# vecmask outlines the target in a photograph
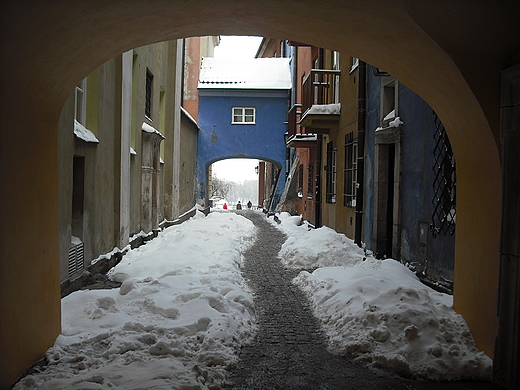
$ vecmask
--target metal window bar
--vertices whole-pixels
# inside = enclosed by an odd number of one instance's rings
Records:
[[[149,71],[147,71],[146,75],[146,79],[145,110],[145,115],[149,118],[151,118],[152,95],[153,79],[154,78],[153,74]]]
[[[311,162],[308,165],[308,173],[307,192],[307,198],[309,199],[313,199],[314,195],[314,164],[315,163]]]
[[[452,235],[455,233],[456,209],[456,166],[454,157],[450,142],[444,127],[436,113],[434,111],[435,131],[434,135],[435,145],[433,153],[435,161],[433,168],[434,176],[433,186],[434,196],[432,202],[434,209],[432,215],[432,223],[430,227],[433,238],[442,233],[445,235],[449,234]]]
[[[345,134],[345,146],[344,144],[345,151],[344,174],[344,189],[343,198],[345,207],[356,207],[355,199],[356,200],[356,189],[357,155],[357,142],[354,141],[354,137],[353,132]]]
[[[304,168],[303,164],[300,164],[298,168],[298,184],[297,195],[300,199],[301,198],[303,197],[303,193],[304,173]]]
[[[336,183],[336,152],[333,147],[333,142],[329,142],[327,145],[327,152],[326,156],[327,162],[326,169],[326,203],[335,203],[336,199],[336,193],[335,189]]]

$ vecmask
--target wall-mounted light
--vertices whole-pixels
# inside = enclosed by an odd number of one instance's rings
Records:
[[[257,165],[255,168],[255,172],[257,175],[259,171],[259,167]]]

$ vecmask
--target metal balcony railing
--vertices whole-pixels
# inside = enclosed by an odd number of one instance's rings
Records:
[[[339,101],[339,92],[340,70],[330,70],[312,69],[311,71],[303,81],[302,90],[302,112],[303,114],[313,106],[311,105],[320,105],[338,103]]]
[[[301,132],[300,122],[301,116],[301,109],[302,105],[300,104],[296,104],[291,107],[291,108],[288,113],[288,124],[287,131],[289,138],[295,135],[296,134],[300,134]]]

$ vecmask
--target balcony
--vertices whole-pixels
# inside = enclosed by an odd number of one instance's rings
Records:
[[[302,132],[300,125],[301,111],[302,104],[296,104],[291,107],[291,108],[288,113],[288,125],[287,129],[288,137],[292,137],[296,134],[301,134]]]
[[[287,147],[296,148],[308,148],[314,146],[317,139],[317,134],[306,134],[305,129],[300,126],[301,110],[302,104],[296,104],[291,107],[288,113],[288,125],[286,137],[286,143]]]
[[[328,133],[333,129],[338,128],[340,112],[339,96],[340,74],[340,70],[326,70],[312,69],[308,76],[304,79],[302,87],[302,112],[300,126],[309,128],[307,132],[320,133]]]

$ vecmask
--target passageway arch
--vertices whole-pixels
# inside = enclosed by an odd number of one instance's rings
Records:
[[[2,4],[0,27],[2,31],[1,90],[0,213],[5,229],[0,239],[1,266],[0,279],[0,338],[3,346],[0,387],[7,387],[26,368],[41,358],[60,331],[60,297],[59,286],[57,132],[59,114],[67,97],[79,81],[102,63],[131,48],[156,42],[191,36],[223,34],[254,35],[290,39],[352,54],[391,73],[423,97],[436,110],[446,127],[457,159],[458,193],[455,286],[455,308],[464,315],[479,346],[491,355],[497,328],[496,307],[501,209],[501,176],[499,118],[499,71],[520,61],[518,6],[514,1],[499,2],[482,1],[468,9],[463,1],[372,0],[326,1],[301,0],[298,4],[271,0],[241,2],[222,0],[217,3],[205,0],[195,1],[143,2],[138,0],[107,2],[9,0]]]
[[[277,202],[283,190],[285,175],[283,175],[284,169],[283,170],[284,161],[278,161],[270,157],[266,157],[252,156],[244,154],[237,154],[239,155],[217,157],[203,164],[203,174],[205,178],[204,182],[209,184],[210,167],[217,162],[226,160],[243,159],[258,160],[258,165],[256,168],[258,176],[258,186],[257,190],[259,198],[261,197],[260,192],[263,192],[263,197],[269,201],[273,199],[267,196],[271,193],[271,188],[267,188],[268,194],[265,194],[265,187],[271,184],[275,185],[274,194],[275,201]],[[265,162],[272,164],[276,172],[275,183],[266,183],[265,178],[266,174],[265,170],[266,166]],[[206,188],[205,197],[205,204],[209,204],[209,194]],[[254,205],[262,206],[262,199],[258,199],[258,205],[255,201]],[[269,203],[263,206],[269,207]]]

